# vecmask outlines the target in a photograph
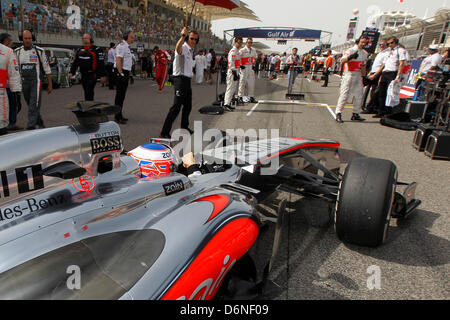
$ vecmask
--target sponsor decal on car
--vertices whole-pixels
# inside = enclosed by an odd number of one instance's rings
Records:
[[[42,173],[42,165],[40,164],[21,167],[10,170],[13,172],[5,171],[7,170],[0,171],[0,200],[2,197],[6,198],[10,197],[14,188],[17,188],[17,192],[20,194],[26,193],[44,188],[44,181]],[[30,186],[29,182],[32,178],[32,186]]]
[[[0,223],[10,222],[22,217],[44,210],[62,205],[68,202],[68,197],[63,194],[59,194],[57,195],[44,198],[36,198],[32,197],[8,207],[0,208]]]
[[[184,185],[182,180],[177,180],[163,185],[164,190],[166,195],[168,196],[170,195],[184,190]]]
[[[120,151],[122,148],[122,143],[120,135],[118,133],[113,135],[107,135],[111,133],[103,133],[105,134],[100,134],[92,135],[95,137],[90,139],[92,153],[93,155],[106,152],[116,151]]]
[[[75,188],[79,191],[83,191],[87,193],[91,191],[95,188],[95,181],[91,170],[87,168],[86,169],[86,174],[80,177],[72,179],[72,183]]]

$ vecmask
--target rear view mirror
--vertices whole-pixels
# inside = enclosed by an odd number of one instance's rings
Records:
[[[86,173],[86,169],[79,166],[73,162],[69,161],[64,161],[50,166],[42,170],[42,174],[46,176],[56,177],[67,180],[68,179],[73,179],[81,176]]]

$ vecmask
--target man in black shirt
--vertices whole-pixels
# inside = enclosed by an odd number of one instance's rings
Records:
[[[78,49],[77,51],[68,76],[70,80],[79,67],[82,77],[81,81],[84,92],[84,97],[86,101],[94,101],[94,89],[98,78],[100,78],[103,85],[106,81],[106,76],[103,50],[92,44],[94,43],[89,33],[85,33],[82,38],[83,47]]]

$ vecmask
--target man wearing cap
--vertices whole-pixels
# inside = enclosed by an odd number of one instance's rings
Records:
[[[442,61],[442,57],[439,53],[439,44],[433,44],[428,47],[429,54],[423,61],[420,67],[419,71],[419,75],[418,79],[416,83],[416,89],[420,92],[418,100],[420,100],[423,96],[425,87],[424,87],[426,75],[428,71],[436,70],[436,67],[440,65]]]

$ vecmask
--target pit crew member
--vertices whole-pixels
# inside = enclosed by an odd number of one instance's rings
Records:
[[[26,102],[28,105],[28,119],[27,130],[31,130],[36,129],[37,126],[41,128],[45,127],[40,113],[41,101],[41,88],[44,74],[46,75],[48,84],[47,93],[50,94],[53,89],[52,85],[51,70],[48,60],[43,49],[37,46],[33,45],[34,37],[30,30],[23,30],[22,37],[23,45],[14,50],[18,63],[22,81],[22,92]]]
[[[363,88],[362,75],[366,73],[365,66],[368,56],[368,52],[363,49],[368,42],[368,37],[364,35],[357,39],[355,46],[345,51],[343,57],[341,58],[341,62],[344,66],[339,99],[338,100],[336,111],[336,121],[339,123],[343,123],[342,117],[342,113],[344,106],[352,95],[354,95],[355,99],[353,107],[353,114],[351,118],[352,121],[364,121],[365,119],[360,116],[361,106],[363,95]]]
[[[106,74],[103,50],[93,44],[93,40],[90,34],[86,33],[82,36],[82,41],[83,47],[79,48],[77,51],[68,76],[69,80],[71,79],[76,72],[78,68],[80,69],[82,86],[84,91],[84,99],[87,101],[94,101],[94,91],[98,77],[104,85],[106,82]]]
[[[18,64],[16,58],[12,49],[0,43],[0,113],[0,135],[3,135],[7,133],[7,128],[9,124],[9,107],[8,96],[6,88],[8,85],[12,93],[13,94],[20,97],[20,91],[22,90],[21,79]]]
[[[241,61],[239,50],[241,48],[243,40],[242,37],[235,37],[234,41],[234,45],[230,51],[229,50],[228,59],[227,84],[224,101],[224,109],[228,111],[233,111],[235,108],[231,104],[232,99],[235,93],[238,86],[239,76],[238,72],[239,72]]]
[[[257,56],[256,49],[252,48],[253,40],[252,38],[248,38],[244,47],[238,52],[241,58],[240,73],[240,77],[238,95],[241,100],[245,95],[245,89],[247,86],[247,92],[251,103],[257,103],[254,97],[255,83],[255,67]]]
[[[154,47],[155,65],[156,81],[158,85],[158,92],[162,92],[163,89],[168,77],[169,63],[171,58],[169,54],[165,51],[158,48],[160,47],[156,46]]]

